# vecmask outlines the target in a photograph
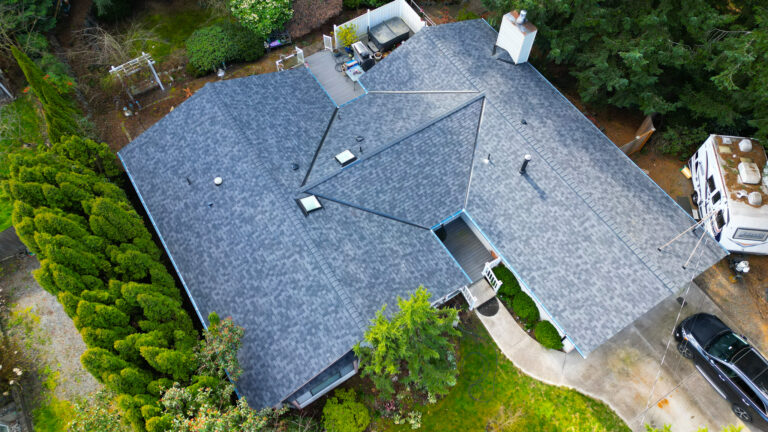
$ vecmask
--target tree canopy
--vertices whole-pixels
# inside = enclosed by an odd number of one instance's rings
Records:
[[[126,419],[139,431],[161,412],[158,402],[162,389],[170,387],[174,381],[185,383],[190,381],[196,369],[194,350],[198,336],[190,317],[181,305],[180,291],[160,259],[162,255],[142,219],[133,208],[124,192],[106,174],[118,174],[114,159],[106,145],[76,137],[68,137],[48,149],[41,145],[36,152],[26,152],[10,155],[8,179],[3,185],[5,192],[14,201],[13,222],[19,237],[40,259],[40,268],[34,272],[35,278],[45,290],[56,296],[82,336],[87,348],[81,357],[84,368],[108,388],[118,394],[117,402]]]
[[[386,305],[378,312],[365,333],[363,343],[358,343],[355,347],[355,353],[359,358],[363,376],[369,376],[385,398],[391,397],[394,392],[391,378],[398,376],[402,383],[435,395],[445,395],[456,382],[457,372],[451,337],[459,337],[459,332],[452,326],[458,315],[455,309],[438,309],[432,307],[430,301],[431,294],[422,286],[415,291],[409,299],[397,298],[398,311],[390,318],[385,315]]]
[[[644,0],[629,2],[618,0],[483,0],[486,6],[500,14],[513,9],[526,9],[531,22],[539,28],[533,62],[546,68],[548,62],[567,65],[571,75],[576,81],[579,94],[585,102],[637,109],[646,114],[657,113],[664,115],[666,129],[663,135],[663,149],[685,155],[700,145],[709,133],[753,136],[764,141],[768,134],[768,7],[757,0],[740,0],[733,2],[710,0]]]
[[[231,14],[244,27],[252,31],[257,38],[264,40],[274,31],[282,29],[285,24],[292,18],[293,14],[292,4],[291,0],[228,0]]]

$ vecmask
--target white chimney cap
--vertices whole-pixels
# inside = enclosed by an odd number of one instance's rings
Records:
[[[515,19],[515,23],[519,25],[524,23],[526,21],[527,11],[525,10],[521,10],[516,20]]]
[[[752,151],[752,144],[750,140],[746,138],[745,138],[740,141],[738,145],[741,152],[748,152]]]
[[[214,178],[214,184],[217,186],[221,185],[223,182],[223,178],[218,176]]]

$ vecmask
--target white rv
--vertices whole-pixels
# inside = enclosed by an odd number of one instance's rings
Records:
[[[705,227],[720,243],[726,249],[733,252],[768,255],[768,167],[766,167],[766,154],[761,144],[753,139],[732,136],[710,135],[688,162],[694,189],[692,200],[698,207],[699,217],[708,219],[703,223]]]

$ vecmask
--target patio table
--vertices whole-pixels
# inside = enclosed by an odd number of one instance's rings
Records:
[[[355,65],[349,68],[347,68],[346,72],[345,72],[350,79],[354,82],[357,82],[364,73],[362,67],[358,64]]]

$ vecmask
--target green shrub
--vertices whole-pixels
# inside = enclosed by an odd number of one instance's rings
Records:
[[[502,284],[498,292],[498,297],[508,308],[512,308],[512,303],[514,296],[518,294],[521,290],[518,280],[508,268],[502,264],[494,268],[493,272],[496,277]]]
[[[537,323],[534,330],[535,338],[545,347],[551,349],[559,350],[563,348],[561,337],[557,330],[551,322],[545,320]]]
[[[521,291],[516,295],[514,296],[513,303],[513,309],[515,313],[526,325],[529,328],[533,327],[539,319],[539,311],[533,299],[527,294]]]
[[[115,22],[128,16],[132,10],[131,0],[94,0],[92,9],[98,19],[108,22]]]
[[[349,46],[358,40],[357,33],[357,26],[354,24],[349,24],[349,25],[338,28],[337,33],[338,31],[337,37],[342,46],[347,47]]]
[[[367,428],[370,422],[370,416],[368,410],[364,404],[356,401],[356,395],[353,389],[342,390],[341,389],[334,391],[334,396],[328,399],[323,409],[324,426],[328,432],[362,432]]]
[[[457,14],[456,19],[458,21],[471,20],[480,18],[480,16],[475,13],[464,8],[460,10]]]
[[[234,23],[225,22],[200,29],[194,32],[187,40],[186,46],[189,59],[189,70],[199,77],[216,69],[226,62],[235,61],[252,61],[261,57],[264,53],[263,41],[246,29]]]

